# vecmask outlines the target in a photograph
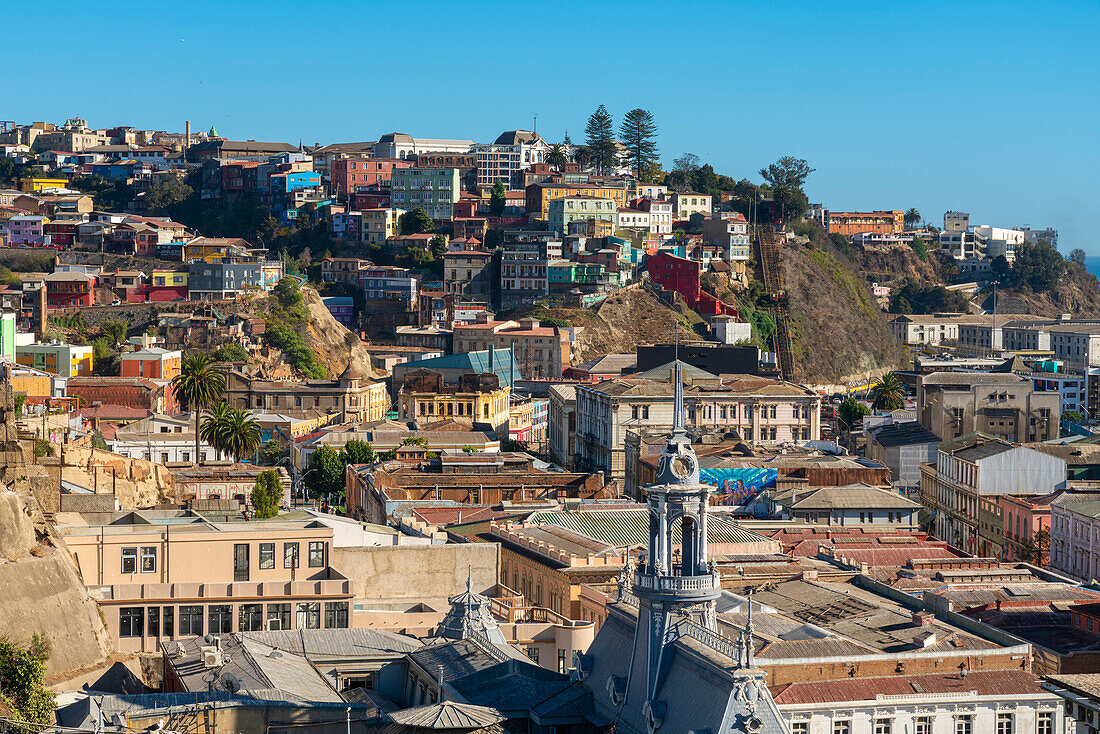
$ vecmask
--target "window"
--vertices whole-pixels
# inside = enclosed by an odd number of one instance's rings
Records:
[[[123,574],[131,574],[137,572],[137,555],[138,549],[135,547],[123,547],[121,550],[122,555],[121,570]]]
[[[291,606],[289,603],[267,604],[266,627],[270,630],[280,630],[293,629],[291,622]]]
[[[838,721],[834,721],[832,730],[833,734],[851,734],[851,722],[848,720],[840,720]]]
[[[275,543],[261,543],[259,546],[259,568],[262,570],[270,570],[275,568]]]
[[[1014,717],[1012,713],[997,713],[996,734],[1014,734]]]
[[[120,609],[119,624],[119,637],[142,637],[144,632],[143,626],[144,620],[144,609],[141,607],[124,607]]]
[[[1054,713],[1047,711],[1037,713],[1037,734],[1054,734]]]
[[[200,605],[189,605],[179,607],[179,635],[203,635],[203,607]]]
[[[873,730],[874,734],[891,734],[892,728],[892,720],[884,718],[882,719],[875,719],[873,723]]]
[[[343,602],[325,602],[325,628],[348,628],[348,617],[349,603],[345,601]]]
[[[973,734],[973,719],[971,715],[959,715],[955,717],[955,734]]]
[[[539,649],[536,647],[528,647],[524,650],[529,659],[537,665],[539,661]]]
[[[174,620],[174,607],[170,606],[165,606],[163,609],[163,636],[169,638],[173,636]]]
[[[149,547],[140,547],[141,573],[156,572],[156,547],[151,546]]]
[[[299,545],[296,541],[295,543],[284,543],[284,568],[298,568],[299,564]]]
[[[790,730],[791,734],[808,734],[809,730],[809,722],[805,721],[795,721],[791,723]]]
[[[558,648],[557,651],[557,669],[560,674],[566,674],[566,649]]]
[[[297,605],[297,625],[299,629],[320,629],[320,602],[299,602]]]
[[[210,605],[208,613],[209,621],[209,634],[227,634],[232,632],[232,617],[230,605]]]
[[[148,628],[148,636],[153,637],[159,636],[160,625],[159,616],[159,607],[153,606],[147,608]]]
[[[325,543],[322,541],[311,541],[309,544],[309,554],[308,563],[310,568],[320,568],[325,566]]]
[[[255,631],[263,631],[263,617],[261,604],[242,604],[239,608],[238,630],[242,632]]]

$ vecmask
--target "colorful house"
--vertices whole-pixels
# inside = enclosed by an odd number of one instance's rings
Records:
[[[11,217],[7,222],[9,242],[11,246],[32,246],[44,244],[45,224],[49,221],[46,217],[39,215],[22,215]]]
[[[46,289],[48,307],[89,306],[94,304],[93,293],[96,277],[78,272],[55,272],[43,278]]]
[[[85,345],[74,345],[63,343],[35,344],[16,346],[16,363],[53,373],[63,377],[88,376],[92,375],[92,347]]]
[[[647,269],[651,280],[664,288],[675,291],[681,295],[691,308],[702,314],[713,315],[728,315],[739,319],[739,312],[734,306],[724,303],[711,294],[703,290],[701,286],[702,263],[696,261],[680,257],[661,251],[647,259]]]
[[[180,374],[182,356],[182,352],[177,350],[168,350],[156,347],[151,347],[135,352],[121,354],[121,377],[134,377],[169,380],[173,379]]]

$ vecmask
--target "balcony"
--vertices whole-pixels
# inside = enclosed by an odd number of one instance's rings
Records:
[[[662,593],[691,592],[715,592],[721,589],[719,572],[696,576],[659,576],[638,572],[634,573],[634,584],[637,589],[649,590]]]

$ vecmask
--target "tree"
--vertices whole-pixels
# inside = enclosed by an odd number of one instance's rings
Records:
[[[1018,286],[1025,284],[1035,292],[1044,292],[1053,288],[1065,272],[1065,261],[1055,248],[1048,243],[1026,244],[1017,247],[1015,261],[1013,265],[1013,276]]]
[[[430,242],[430,251],[434,258],[440,259],[445,255],[447,248],[447,239],[442,235],[436,235]]]
[[[1081,248],[1075,248],[1069,253],[1068,258],[1069,261],[1080,265],[1085,265],[1086,254]]]
[[[399,230],[402,235],[415,234],[431,231],[434,227],[434,222],[422,207],[416,207],[399,216]]]
[[[212,405],[221,398],[225,385],[225,377],[223,373],[215,369],[211,360],[205,354],[193,353],[184,358],[179,375],[174,378],[172,383],[177,400],[194,413],[195,427],[195,460],[197,465],[200,458],[200,419],[202,410]]]
[[[905,398],[905,387],[898,377],[893,371],[884,375],[872,391],[873,395],[872,409],[890,411],[904,408]]]
[[[921,216],[919,212],[916,208],[910,208],[904,213],[903,218],[905,226],[910,227],[920,223],[921,219]]]
[[[261,434],[259,425],[249,411],[242,409],[233,409],[225,421],[224,450],[237,461],[255,454],[261,443]]]
[[[284,489],[279,475],[276,470],[267,470],[259,474],[257,481],[250,494],[250,499],[254,512],[255,519],[264,519],[274,517],[278,514],[279,508],[284,495]]]
[[[815,169],[811,168],[805,160],[791,156],[783,156],[776,162],[760,170],[760,174],[771,187],[773,197],[780,208],[780,221],[786,221],[788,217],[798,219],[808,206],[808,200],[803,190],[806,179]]]
[[[586,144],[590,152],[592,165],[601,173],[607,173],[615,162],[616,154],[616,145],[614,139],[613,119],[602,103],[598,108],[589,118],[585,126]]]
[[[911,246],[918,258],[923,261],[926,261],[928,257],[928,248],[923,238],[915,236],[911,242]]]
[[[10,731],[22,734],[37,732],[54,723],[55,698],[54,693],[45,688],[43,684],[50,652],[49,642],[38,633],[34,633],[29,643],[24,645],[18,644],[4,637],[0,637],[0,700],[10,708],[9,717],[35,726],[12,726]]]
[[[868,415],[872,412],[865,404],[852,397],[848,397],[838,406],[838,419],[842,427],[847,431],[851,431],[852,427],[864,416]]]
[[[304,300],[300,290],[299,281],[295,278],[289,276],[285,276],[278,281],[272,291],[280,305],[285,309],[291,309],[301,304]]]
[[[573,151],[573,160],[583,169],[587,168],[592,158],[591,150],[587,146],[581,145],[575,147]]]
[[[673,161],[673,172],[680,172],[689,175],[701,166],[701,161],[698,155],[691,153],[684,153]]]
[[[228,441],[228,424],[231,412],[229,405],[223,401],[206,410],[204,416],[199,433],[201,440],[214,448],[219,460],[225,451]]]
[[[116,320],[107,320],[101,324],[101,332],[104,337],[107,338],[111,346],[116,346],[125,340],[127,335],[128,326],[124,321]]]
[[[92,345],[93,350],[92,354],[93,368],[96,373],[105,375],[113,372],[112,366],[115,358],[115,352],[111,347],[107,338],[101,337],[93,340]]]
[[[303,481],[308,491],[315,496],[329,498],[342,495],[345,487],[345,481],[344,476],[345,466],[338,451],[330,446],[321,446],[312,455],[307,469],[303,475]]]
[[[490,212],[493,216],[500,217],[503,213],[506,203],[506,191],[502,180],[498,178],[493,186],[490,199]]]
[[[249,360],[249,353],[240,343],[232,342],[218,347],[213,353],[212,358],[218,362],[243,362]]]
[[[649,172],[653,169],[659,153],[656,141],[658,135],[657,128],[652,115],[649,111],[636,107],[625,115],[620,128],[621,139],[626,148],[628,159],[640,178],[648,179]]]
[[[282,456],[284,452],[278,441],[272,438],[263,443],[260,449],[260,458],[262,463],[268,465],[274,465]]]
[[[568,156],[564,144],[555,143],[550,145],[547,152],[546,161],[550,166],[558,170],[562,170],[568,162]]]
[[[352,439],[346,443],[341,452],[341,459],[346,464],[358,465],[359,464],[372,464],[376,462],[377,458],[372,446],[366,442],[356,439]]]

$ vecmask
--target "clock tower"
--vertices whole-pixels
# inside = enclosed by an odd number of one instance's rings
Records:
[[[655,483],[645,487],[649,524],[649,551],[634,571],[632,589],[639,602],[639,614],[635,640],[637,652],[645,651],[647,666],[647,701],[654,701],[661,679],[666,650],[675,637],[672,623],[685,618],[717,633],[715,602],[721,593],[720,576],[707,559],[707,520],[708,500],[713,488],[701,482],[698,461],[684,426],[682,362],[676,361],[674,378],[674,428],[659,458]],[[674,554],[674,533],[679,528],[680,554]]]

